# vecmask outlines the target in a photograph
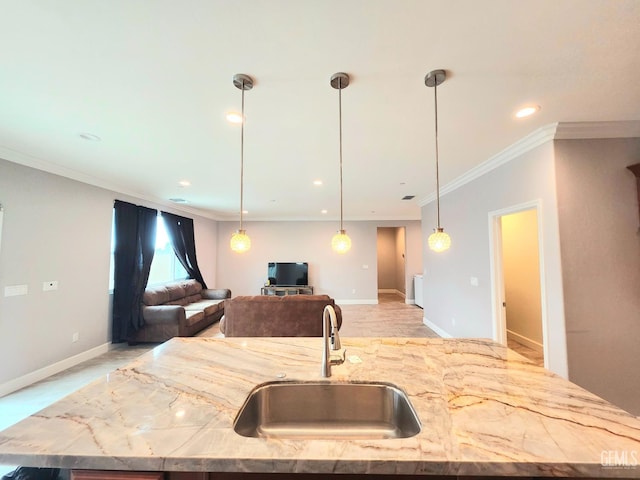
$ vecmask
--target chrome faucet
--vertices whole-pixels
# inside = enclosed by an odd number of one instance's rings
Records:
[[[331,377],[331,365],[339,365],[343,363],[345,359],[345,351],[342,352],[342,356],[334,356],[330,355],[330,350],[336,351],[341,349],[341,344],[338,329],[336,313],[332,305],[326,305],[323,312],[322,323],[323,321],[323,344],[322,367],[321,373],[322,377]]]

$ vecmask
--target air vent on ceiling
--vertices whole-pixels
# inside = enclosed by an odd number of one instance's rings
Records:
[[[415,195],[406,195],[401,199],[404,200],[411,200],[415,198]]]
[[[182,198],[169,198],[170,201],[176,203],[187,203],[187,200],[186,200]]]

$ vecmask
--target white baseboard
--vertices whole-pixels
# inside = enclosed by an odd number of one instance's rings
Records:
[[[515,341],[532,349],[541,354],[543,354],[543,345],[536,341],[529,338],[507,329],[507,338]]]
[[[434,324],[425,317],[423,317],[423,323],[441,337],[444,338],[453,338],[452,335],[451,335],[440,327]]]
[[[111,349],[111,343],[106,343],[91,349],[34,371],[27,374],[4,383],[0,385],[0,397],[4,396],[37,382],[92,358],[107,352]]]
[[[378,293],[380,294],[381,293],[394,294],[399,295],[403,297],[406,297],[406,294],[397,289],[378,289]]]

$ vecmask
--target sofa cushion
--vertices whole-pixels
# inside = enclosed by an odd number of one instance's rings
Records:
[[[196,294],[199,298],[199,295],[202,290],[202,285],[198,281],[191,279],[180,282],[180,284],[185,291],[185,297],[196,296]]]
[[[162,305],[169,301],[169,294],[167,288],[164,286],[159,286],[155,287],[147,287],[143,296],[143,303],[148,306]]]
[[[191,279],[157,286],[147,287],[143,296],[143,303],[148,306],[153,305],[160,305],[164,304],[171,305],[184,305],[191,300],[197,301],[201,298],[200,293],[203,290],[201,284],[195,280]]]
[[[205,314],[203,310],[185,310],[186,321],[186,325],[189,326],[193,325],[203,320],[205,316]]]
[[[204,311],[204,314],[207,316],[214,314],[219,311],[223,309],[224,305],[223,300],[201,300],[196,302],[185,305],[184,306],[185,311],[198,310]]]

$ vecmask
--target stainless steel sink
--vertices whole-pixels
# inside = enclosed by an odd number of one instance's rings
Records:
[[[242,436],[251,437],[310,439],[372,439],[405,438],[416,435],[420,430],[420,423],[413,407],[404,392],[398,387],[388,383],[340,383],[318,382],[290,382],[284,381],[264,384],[257,387],[250,393],[234,422],[234,430]]]

